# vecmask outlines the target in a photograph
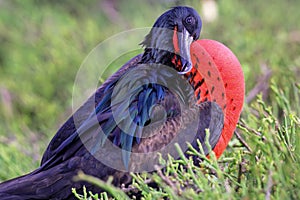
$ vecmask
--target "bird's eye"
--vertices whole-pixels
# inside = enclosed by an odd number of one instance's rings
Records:
[[[195,18],[192,16],[188,16],[185,20],[186,24],[191,25],[195,24]]]

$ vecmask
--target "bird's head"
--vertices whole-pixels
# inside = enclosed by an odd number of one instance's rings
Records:
[[[183,74],[189,72],[192,67],[190,52],[190,47],[191,43],[199,38],[202,26],[202,22],[200,17],[196,11],[192,8],[183,6],[179,6],[171,9],[164,13],[157,19],[152,28],[150,32],[145,38],[142,44],[145,48],[145,53],[148,57],[148,59],[154,59],[154,62],[168,64],[168,61],[176,65],[176,69],[180,71],[179,73]],[[172,58],[169,57],[173,54]]]

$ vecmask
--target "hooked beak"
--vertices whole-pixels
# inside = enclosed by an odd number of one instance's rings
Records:
[[[180,55],[180,56],[182,67],[180,72],[177,73],[181,74],[185,74],[189,72],[192,68],[192,64],[190,52],[190,46],[194,39],[184,27],[182,31],[183,32],[177,32],[177,29],[174,30],[173,43],[174,43],[175,53]]]

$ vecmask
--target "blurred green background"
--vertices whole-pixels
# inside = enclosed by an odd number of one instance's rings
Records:
[[[61,0],[0,0],[0,7],[0,173],[0,181],[29,172],[38,166],[43,152],[56,131],[72,112],[72,92],[76,73],[84,59],[96,45],[113,35],[126,30],[151,26],[159,15],[169,8],[176,5],[189,5],[195,8],[203,16],[204,24],[201,38],[208,38],[220,41],[229,47],[237,56],[241,63],[245,74],[247,103],[245,110],[253,99],[250,95],[257,94],[255,88],[260,80],[266,88],[257,90],[263,92],[263,97],[266,102],[273,107],[275,113],[279,116],[281,111],[277,106],[274,95],[268,92],[270,81],[276,83],[287,96],[291,100],[299,98],[299,94],[295,91],[295,87],[299,87],[300,65],[300,0],[253,1],[243,0],[217,0],[218,12],[217,18],[210,21],[204,14],[202,9],[205,1],[191,0],[184,1],[166,0],[152,1],[129,0],[89,0],[83,1]],[[299,115],[300,105],[291,104],[292,109]]]

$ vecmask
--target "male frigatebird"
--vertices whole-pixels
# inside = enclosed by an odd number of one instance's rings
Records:
[[[178,142],[185,150],[186,142],[190,142],[196,149],[200,150],[197,143],[197,139],[201,142],[204,153],[208,154],[208,149],[204,143],[206,136],[206,128],[210,133],[208,140],[215,153],[220,156],[231,137],[237,122],[242,107],[244,88],[243,76],[238,62],[231,52],[219,43],[210,40],[194,41],[199,38],[202,25],[200,17],[193,8],[180,6],[172,8],[159,17],[150,32],[142,43],[144,47],[144,53],[133,58],[108,79],[67,121],[58,131],[50,143],[43,156],[40,167],[29,174],[7,181],[0,184],[0,199],[73,199],[71,188],[81,189],[84,185],[93,192],[100,192],[100,189],[86,182],[76,182],[72,179],[80,170],[87,174],[106,180],[110,176],[114,176],[113,185],[130,184],[131,180],[129,172],[153,171],[153,167],[157,160],[157,153],[176,155],[173,143]],[[90,105],[93,105],[93,111],[89,110]]]

